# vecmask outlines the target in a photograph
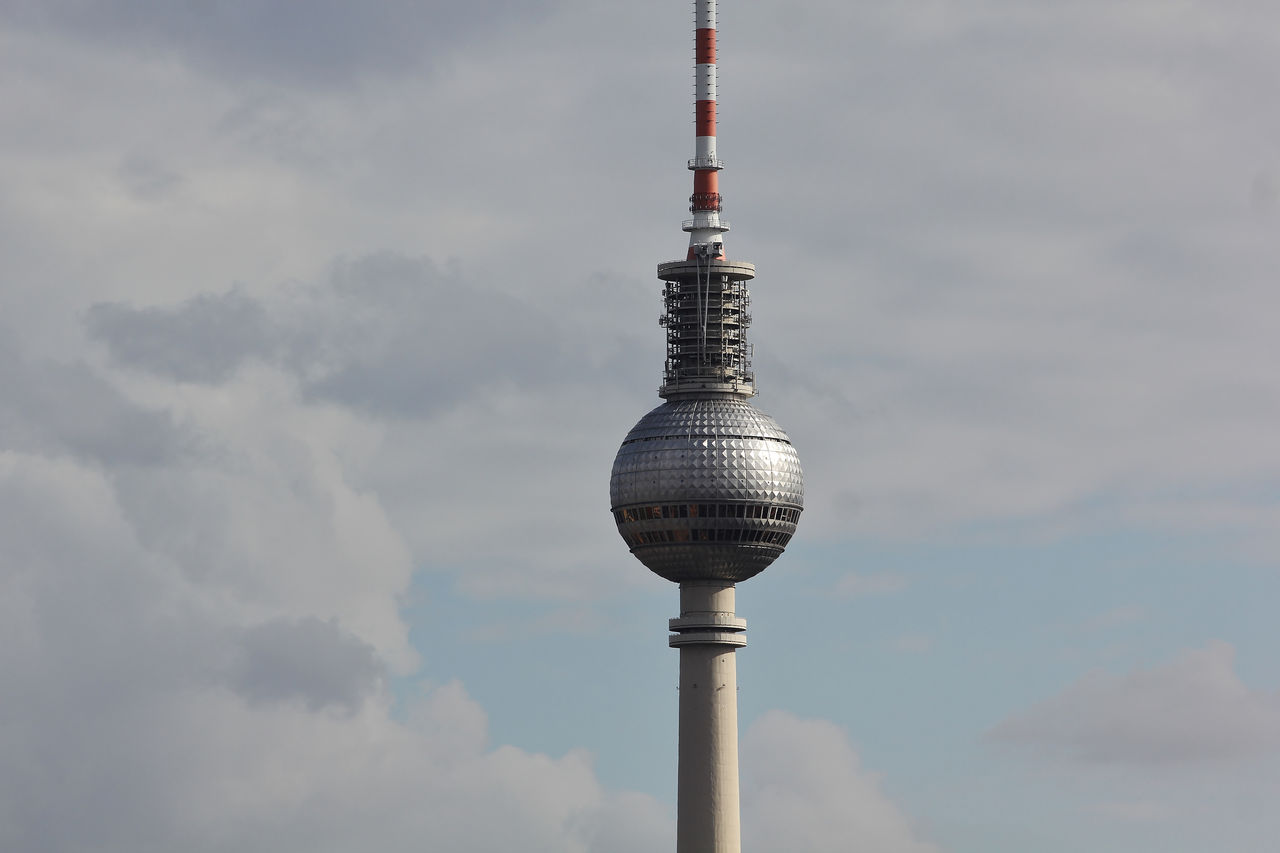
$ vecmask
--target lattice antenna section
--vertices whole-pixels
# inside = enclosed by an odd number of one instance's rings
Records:
[[[699,257],[692,262],[670,262],[659,266],[659,278],[664,281],[664,313],[659,321],[666,329],[667,351],[664,369],[664,384],[658,393],[665,398],[726,393],[748,398],[756,393],[746,330],[750,323],[750,294],[746,283],[754,277],[754,265]]]

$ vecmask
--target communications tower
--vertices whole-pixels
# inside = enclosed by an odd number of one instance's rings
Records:
[[[626,436],[615,459],[610,482],[611,507],[619,531],[634,555],[655,574],[680,585],[680,616],[669,621],[669,645],[679,650],[679,715],[677,853],[740,853],[736,650],[745,645],[745,621],[735,615],[735,584],[759,574],[781,554],[794,533],[803,505],[803,476],[797,453],[778,423],[749,404],[756,391],[746,330],[751,321],[748,282],[754,278],[754,264],[727,258],[718,179],[722,165],[716,151],[716,0],[695,0],[695,156],[687,162],[693,174],[692,215],[682,226],[690,235],[686,258],[657,265],[663,289],[667,352],[659,395],[666,401],[645,415]]]

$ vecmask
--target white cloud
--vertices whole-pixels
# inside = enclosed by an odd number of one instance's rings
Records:
[[[991,740],[1064,755],[1083,762],[1107,764],[1158,765],[1253,758],[1280,748],[1280,695],[1250,688],[1234,673],[1234,647],[1218,640],[1204,648],[1188,651],[1169,663],[1150,669],[1138,669],[1124,676],[1097,671],[1088,674],[1061,693],[999,723],[988,735]]]
[[[485,713],[455,684],[433,689],[409,705],[398,723],[381,677],[385,664],[402,670],[412,662],[395,605],[407,577],[404,550],[373,503],[345,485],[333,457],[350,425],[348,417],[275,399],[266,415],[235,382],[215,392],[189,387],[189,400],[173,402],[178,419],[204,438],[198,450],[147,469],[112,471],[66,452],[0,451],[0,681],[7,686],[0,746],[0,849],[130,851],[421,849],[424,843],[446,850],[637,851],[663,846],[671,834],[666,810],[646,795],[604,791],[582,751],[556,758],[487,744]],[[258,374],[257,392],[272,386]]]
[[[861,767],[859,758],[842,729],[827,721],[803,719],[775,710],[758,719],[745,734],[742,747],[743,787],[742,796],[744,853],[781,853],[799,849],[821,853],[862,849],[886,853],[937,853],[936,845],[919,840],[906,815],[881,791],[877,777]]]
[[[354,716],[319,713],[295,705],[256,706],[221,691],[176,691],[105,709],[76,728],[59,731],[49,724],[33,733],[21,716],[28,746],[6,749],[5,799],[22,807],[0,830],[5,848],[19,850],[162,850],[339,851],[368,847],[394,851],[433,848],[487,853],[517,846],[527,850],[583,853],[651,849],[669,842],[670,826],[666,812],[646,796],[607,794],[595,779],[588,756],[576,752],[557,759],[508,747],[480,748],[468,733],[483,727],[483,712],[447,685],[441,700],[448,708],[440,718],[432,707],[414,715],[411,727],[393,722],[381,700],[368,703]],[[61,741],[68,749],[46,755]]]

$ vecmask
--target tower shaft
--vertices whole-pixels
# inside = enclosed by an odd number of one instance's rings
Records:
[[[680,671],[677,833],[676,853],[741,853],[738,750],[736,649],[745,645],[745,620],[735,617],[735,588],[731,582],[691,581],[681,584],[681,616],[671,621],[670,645],[679,649]]]

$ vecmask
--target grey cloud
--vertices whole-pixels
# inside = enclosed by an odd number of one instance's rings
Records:
[[[28,362],[0,348],[0,448],[53,454],[64,453],[110,465],[154,465],[173,458],[189,441],[166,413],[148,410],[128,399],[82,362],[65,363],[43,360]]]
[[[163,198],[181,183],[182,179],[180,175],[157,158],[138,153],[134,153],[124,158],[117,171],[117,175],[127,191],[135,198],[145,201],[153,201]]]
[[[84,3],[65,0],[12,0],[0,6],[0,16],[12,25],[37,30],[52,30],[98,41],[110,40],[134,49],[176,55],[193,64],[212,68],[223,75],[274,78],[310,84],[341,82],[361,73],[396,71],[427,64],[462,39],[540,13],[548,5],[520,3],[509,0],[478,0],[466,4],[388,0],[370,4],[326,3],[299,4],[242,0],[193,6],[154,0],[127,0],[106,4]]]
[[[272,332],[262,306],[241,292],[233,290],[221,295],[200,295],[172,308],[138,308],[118,303],[99,303],[91,306],[86,315],[86,325],[91,336],[106,343],[113,358],[121,364],[150,371],[176,380],[210,383],[227,379],[246,358],[266,355],[272,347]]]
[[[140,308],[118,303],[97,303],[86,314],[88,333],[106,345],[113,359],[127,366],[183,381],[214,383],[225,381],[248,359],[265,359],[296,374],[308,396],[370,411],[403,416],[431,414],[485,388],[509,383],[525,387],[625,376],[640,383],[655,378],[657,360],[636,357],[637,339],[611,333],[620,326],[610,299],[620,291],[600,281],[582,287],[552,313],[539,304],[473,283],[459,273],[442,271],[428,261],[384,253],[338,263],[325,283],[280,290],[260,299],[235,290],[222,294],[203,294],[174,306]]]
[[[232,687],[253,702],[302,701],[311,711],[334,705],[353,711],[377,688],[382,670],[372,646],[343,631],[336,621],[309,617],[295,621],[275,620],[246,630],[240,642],[240,655],[232,676]]]
[[[1280,695],[1251,689],[1234,672],[1234,649],[1225,642],[1213,642],[1205,648],[1189,651],[1163,666],[1119,676],[1093,671],[1059,694],[1005,720],[988,733],[988,740],[1071,757],[1082,762],[1104,764],[1157,765],[1247,758],[1280,748]]]
[[[428,413],[474,391],[476,387],[499,382],[538,383],[555,372],[564,355],[558,339],[545,333],[552,326],[532,304],[473,284],[456,275],[442,273],[429,262],[382,254],[339,265],[328,285],[309,292],[310,303],[302,306],[290,340],[288,362],[301,375],[308,378],[309,393],[359,408],[399,414]]]

